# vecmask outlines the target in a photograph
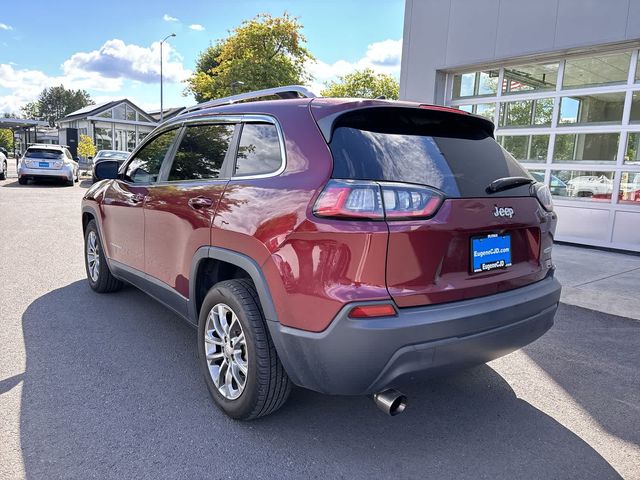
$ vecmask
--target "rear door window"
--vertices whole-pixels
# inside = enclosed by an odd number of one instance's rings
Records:
[[[281,153],[278,133],[275,125],[267,123],[248,123],[243,125],[238,149],[234,175],[239,176],[259,175],[271,173],[277,171],[281,166],[283,160]]]
[[[163,133],[156,137],[143,147],[127,165],[125,173],[125,180],[132,183],[147,184],[156,182],[164,159],[173,143],[179,129],[174,129]]]
[[[334,161],[333,178],[415,183],[434,187],[444,192],[449,197],[458,198],[487,197],[486,187],[497,178],[513,176],[528,176],[527,171],[505,150],[494,139],[483,121],[472,117],[466,118],[458,114],[415,109],[386,108],[382,109],[368,109],[345,115],[337,120],[330,145]],[[529,186],[524,186],[492,194],[492,196],[529,196]]]
[[[168,177],[168,181],[181,181],[211,179],[218,179],[234,132],[234,125],[216,124],[214,125],[200,125],[187,127],[174,158]]]

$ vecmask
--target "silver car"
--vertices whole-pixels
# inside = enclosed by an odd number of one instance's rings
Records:
[[[18,164],[18,180],[21,185],[25,185],[29,179],[56,179],[64,181],[67,185],[72,186],[78,181],[79,167],[78,163],[74,160],[68,149],[64,146],[43,144],[29,146]]]

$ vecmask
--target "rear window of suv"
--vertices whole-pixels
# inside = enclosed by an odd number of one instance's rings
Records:
[[[415,183],[434,187],[444,192],[448,197],[459,198],[485,197],[487,185],[499,178],[513,176],[528,176],[527,171],[505,150],[494,139],[490,131],[491,125],[483,120],[453,113],[423,109],[386,107],[365,109],[347,113],[335,121],[330,147],[334,161],[333,178]],[[529,196],[529,187],[523,186],[492,194],[492,196]]]
[[[28,158],[33,158],[48,159],[57,160],[63,158],[63,152],[58,150],[37,148],[29,148],[24,155]]]

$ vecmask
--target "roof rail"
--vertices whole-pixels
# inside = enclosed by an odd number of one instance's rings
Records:
[[[181,116],[187,113],[213,107],[227,105],[250,100],[257,100],[266,97],[275,96],[281,99],[304,98],[313,98],[317,96],[306,87],[298,85],[292,85],[288,86],[278,87],[248,92],[203,102],[187,108],[177,116]]]

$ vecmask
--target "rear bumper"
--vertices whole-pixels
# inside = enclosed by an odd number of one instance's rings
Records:
[[[71,181],[74,177],[74,171],[73,167],[65,166],[59,169],[45,169],[31,168],[20,166],[18,169],[18,177],[33,178],[42,178],[66,180]]]
[[[560,296],[561,286],[555,278],[549,277],[541,281],[518,289],[493,295],[440,305],[399,309],[398,316],[375,319],[349,319],[348,312],[355,304],[346,305],[324,332],[316,333],[285,327],[276,322],[268,322],[271,334],[282,362],[292,381],[296,384],[322,393],[352,395],[369,394],[420,376],[484,363],[507,354],[532,342],[545,333],[553,324]]]

